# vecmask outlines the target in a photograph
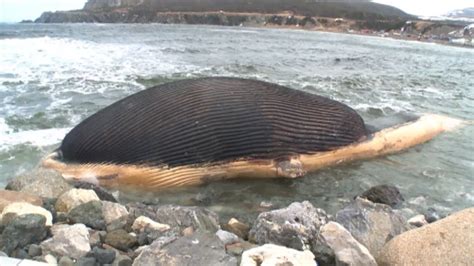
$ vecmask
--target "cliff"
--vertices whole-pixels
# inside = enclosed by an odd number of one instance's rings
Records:
[[[315,0],[260,0],[256,1],[240,0],[89,0],[81,10],[62,12],[45,12],[35,22],[44,23],[83,22],[116,23],[118,22],[127,23],[145,22],[172,23],[214,24],[219,25],[237,25],[255,20],[254,15],[249,18],[247,14],[259,14],[263,17],[257,20],[268,22],[267,15],[283,16],[343,18],[359,20],[409,20],[411,16],[396,8],[371,2],[367,0],[349,0],[334,2]],[[231,16],[222,14],[235,14]]]

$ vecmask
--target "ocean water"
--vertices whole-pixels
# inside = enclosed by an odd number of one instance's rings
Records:
[[[43,156],[58,146],[65,134],[80,121],[102,108],[128,95],[154,85],[186,78],[212,76],[228,76],[260,79],[321,95],[343,102],[357,110],[368,123],[378,118],[409,114],[436,113],[472,121],[474,117],[474,49],[468,49],[371,37],[292,30],[217,27],[207,26],[140,24],[124,25],[80,24],[46,25],[20,24],[0,24],[0,186],[4,186],[8,180],[35,167]],[[398,186],[406,200],[404,206],[421,212],[432,206],[444,214],[474,205],[474,128],[472,124],[462,129],[444,134],[427,143],[402,153],[372,160],[348,164],[323,170],[295,180],[239,180],[214,183],[198,187],[152,193],[120,193],[122,200],[139,200],[161,204],[167,203],[204,205],[226,216],[243,217],[265,209],[259,205],[262,201],[281,207],[295,201],[308,200],[315,205],[333,213],[362,191],[374,185],[391,184]]]

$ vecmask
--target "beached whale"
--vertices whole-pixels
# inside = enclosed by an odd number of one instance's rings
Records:
[[[43,166],[60,171],[65,178],[90,182],[109,187],[130,187],[149,189],[159,189],[173,187],[195,185],[217,180],[245,177],[250,178],[300,177],[311,171],[340,163],[398,152],[431,139],[440,133],[454,128],[461,124],[460,120],[437,115],[424,115],[410,122],[372,132],[364,123],[363,119],[351,108],[339,102],[320,96],[261,81],[236,78],[202,78],[177,81],[150,88],[134,94],[103,109],[86,119],[67,134],[59,148],[43,160]]]

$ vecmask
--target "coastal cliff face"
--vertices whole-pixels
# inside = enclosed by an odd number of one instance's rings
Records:
[[[274,19],[278,25],[301,25],[304,21],[294,21],[294,18],[316,17],[343,18],[358,20],[405,20],[412,17],[395,7],[378,4],[365,0],[350,0],[331,2],[316,0],[312,1],[304,0],[261,0],[257,1],[237,0],[115,0],[89,0],[82,10],[55,12],[45,12],[34,22],[45,23],[98,22],[103,23],[135,23],[139,22],[178,23],[225,25],[237,25],[256,22],[263,23],[271,23]],[[292,18],[285,20],[287,16]],[[257,19],[256,15],[262,17]]]

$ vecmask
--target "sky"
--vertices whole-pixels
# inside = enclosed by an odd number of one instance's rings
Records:
[[[80,9],[84,6],[86,0],[0,0],[0,22],[18,22],[24,19],[29,19],[33,20],[41,15],[42,12],[47,11],[69,10]],[[421,16],[432,16],[441,15],[454,10],[469,7],[474,7],[474,0],[375,0],[375,2],[391,5],[399,8],[408,13]]]

